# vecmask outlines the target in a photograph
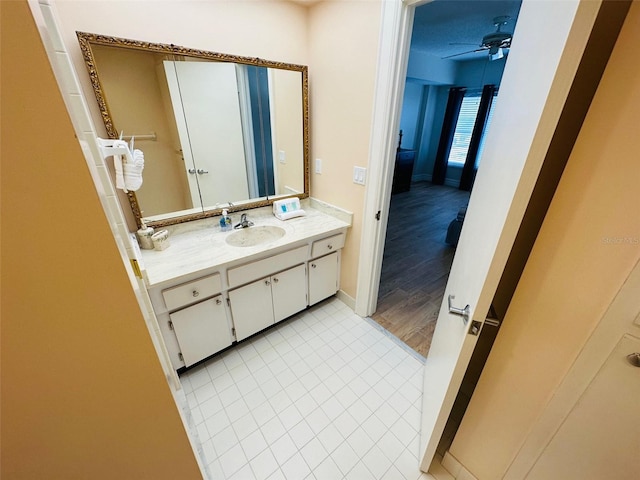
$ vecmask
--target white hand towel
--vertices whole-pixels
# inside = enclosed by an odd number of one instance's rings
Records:
[[[125,191],[127,191],[124,178],[124,172],[122,159],[122,155],[118,154],[113,154],[114,162],[116,187]],[[114,148],[123,147],[128,150],[127,142],[120,140],[114,140],[112,147]]]
[[[142,151],[138,149],[133,151],[133,158],[127,158],[127,162],[124,166],[124,183],[127,190],[135,191],[139,189],[143,183],[142,173],[144,166],[144,155]]]

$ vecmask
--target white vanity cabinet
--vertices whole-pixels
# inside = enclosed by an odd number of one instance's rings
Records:
[[[338,289],[338,252],[337,252],[309,261],[309,274],[308,278],[309,284],[309,306],[313,305],[326,298],[336,293]]]
[[[232,344],[232,337],[228,325],[222,295],[214,297],[170,314],[171,322],[178,341],[185,366],[190,366]]]
[[[252,246],[246,248],[227,245],[225,233],[209,232],[206,221],[201,228],[191,225],[181,236],[174,233],[171,248],[161,252],[142,252],[149,294],[166,348],[174,368],[181,371],[275,324],[336,293],[339,287],[340,257],[349,224],[311,210],[306,217],[296,219],[285,225],[288,230],[282,242],[274,242],[264,248]],[[264,212],[263,224],[269,224],[273,217],[270,209]]]
[[[339,258],[338,251],[343,248],[345,240],[345,234],[341,233],[330,237],[313,242],[311,250],[311,255],[312,259],[309,261],[308,290],[308,304],[313,305],[337,292],[339,287]]]
[[[302,310],[307,307],[306,290],[306,267],[302,264],[265,278],[260,279],[242,287],[229,291],[230,306],[237,340],[242,340]]]
[[[162,290],[161,294],[167,311],[157,317],[165,326],[161,328],[174,367],[190,366],[211,355],[231,345],[233,341],[231,329],[227,318],[222,291],[222,283],[220,274],[216,273],[199,279]],[[166,323],[162,321],[162,317],[167,318]]]

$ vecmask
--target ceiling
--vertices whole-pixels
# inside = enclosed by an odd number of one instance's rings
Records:
[[[496,28],[493,24],[493,18],[506,15],[510,17],[507,24],[503,27],[501,31],[513,33],[515,24],[520,8],[521,0],[435,0],[416,8],[411,45],[411,49],[430,54],[441,58],[476,49],[480,46],[483,36],[491,32],[495,32]],[[486,51],[471,54],[461,55],[451,58],[451,60],[462,61],[477,59],[487,55]],[[453,43],[462,43],[465,45],[450,45]]]

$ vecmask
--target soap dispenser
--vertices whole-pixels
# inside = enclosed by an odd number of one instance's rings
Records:
[[[152,235],[154,234],[154,229],[148,226],[141,220],[141,228],[137,231],[137,235],[139,240],[140,246],[143,249],[148,249],[152,250],[154,247],[152,239]]]
[[[220,219],[220,230],[223,232],[230,231],[232,228],[232,223],[231,218],[228,214],[228,210],[227,209],[223,209],[221,218]]]

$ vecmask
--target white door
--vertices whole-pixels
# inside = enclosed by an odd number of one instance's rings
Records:
[[[338,288],[337,280],[338,278],[338,252],[333,253],[313,260],[309,262],[309,305],[311,306],[328,297],[335,294]]]
[[[305,309],[307,305],[306,268],[304,264],[292,268],[271,276],[271,281],[274,318],[275,322],[278,322]]]
[[[198,196],[193,205],[200,205],[200,197],[203,207],[210,207],[220,203],[233,202],[249,198],[243,134],[235,64],[230,63],[185,61],[187,62],[164,62],[173,106],[185,160],[190,187],[197,181]]]
[[[233,321],[236,333],[236,339],[240,341],[266,328],[274,323],[273,308],[271,288],[271,278],[267,277],[249,284],[245,286],[229,291],[229,297]]]
[[[479,326],[485,319],[529,200],[575,73],[601,2],[547,2],[523,0],[491,126],[486,139],[485,148],[464,223],[425,368],[421,433],[422,469],[426,471],[429,467],[478,337],[470,333],[471,329]],[[469,322],[465,325],[461,316],[449,313],[448,300],[454,294],[453,306],[460,309],[469,304]],[[553,50],[538,48],[543,44],[556,45]],[[569,52],[563,54],[562,46],[570,44]]]
[[[421,431],[421,470],[428,470],[478,337],[469,333],[474,320],[481,327],[495,292],[558,121],[600,5],[600,1],[582,2],[575,0],[560,2],[523,0],[490,129],[487,134],[484,151],[460,238],[425,368]],[[460,310],[469,305],[469,322],[465,324],[461,316],[449,313],[447,301],[449,295],[456,295],[452,305]],[[383,245],[384,232],[377,231],[370,244]],[[387,138],[395,139],[396,129],[392,127]],[[369,227],[365,224],[363,228],[365,237]],[[376,252],[381,259],[381,246]],[[540,48],[551,44],[554,48]],[[362,250],[367,254],[366,245]]]

